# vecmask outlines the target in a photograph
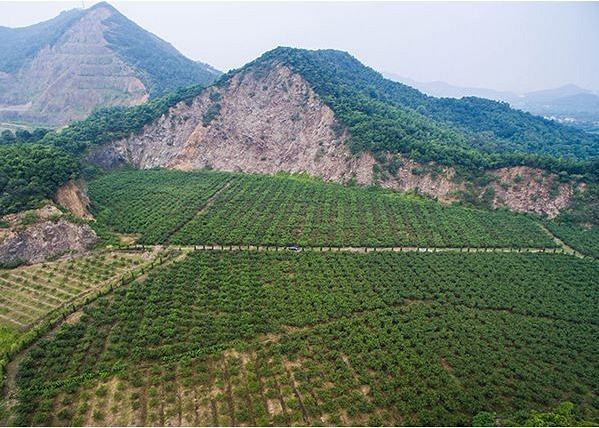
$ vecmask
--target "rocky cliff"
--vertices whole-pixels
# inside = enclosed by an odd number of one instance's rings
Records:
[[[65,184],[57,189],[55,199],[57,203],[71,212],[75,216],[86,219],[92,219],[92,216],[88,209],[90,202],[87,192],[85,181],[81,179],[77,180],[73,180],[69,181]]]
[[[456,200],[468,187],[457,178],[454,168],[420,164],[404,157],[390,154],[376,158],[366,151],[354,156],[348,148],[349,132],[303,77],[279,62],[268,68],[244,69],[222,83],[208,88],[190,103],[181,102],[141,132],[128,138],[99,147],[90,154],[90,161],[108,168],[128,164],[141,168],[163,167],[187,170],[205,168],[256,173],[303,172],[328,180],[343,182],[352,180],[365,185],[376,183],[385,187],[405,191],[415,191],[448,202]],[[555,177],[534,169],[505,168],[499,171],[487,171],[494,178],[484,186],[469,190],[479,197],[492,187],[494,194],[492,202],[495,207],[506,206],[517,211],[534,212],[554,216],[568,204],[572,191],[572,185],[563,184],[554,189]],[[388,173],[388,163],[392,158],[398,167]]]

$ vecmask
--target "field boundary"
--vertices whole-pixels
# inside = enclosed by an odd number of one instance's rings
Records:
[[[22,327],[23,335],[12,347],[0,356],[0,387],[5,398],[10,395],[9,393],[13,386],[15,380],[10,377],[15,375],[14,368],[19,356],[25,353],[38,339],[67,321],[68,317],[103,295],[109,294],[115,289],[141,279],[151,270],[159,266],[164,266],[178,259],[181,255],[167,253],[157,253],[151,261],[131,270],[124,272],[116,278],[106,281],[100,287],[94,288],[70,301],[55,308],[33,322]]]
[[[141,251],[149,249],[176,249],[184,252],[199,251],[243,251],[266,252],[285,252],[289,253],[312,252],[320,253],[331,252],[364,253],[382,252],[405,253],[415,252],[420,253],[436,253],[440,252],[461,253],[523,253],[567,254],[582,258],[593,258],[580,253],[566,246],[558,247],[447,247],[424,247],[408,246],[386,247],[370,247],[366,246],[360,247],[345,246],[341,247],[335,246],[308,246],[300,247],[296,250],[291,250],[287,246],[265,245],[235,244],[226,245],[218,244],[174,245],[140,245],[117,247],[113,251]]]
[[[548,235],[552,237],[555,243],[560,247],[566,250],[566,252],[571,253],[579,257],[583,257],[595,258],[591,256],[584,254],[567,244],[560,238],[556,235],[548,228],[543,224],[539,222],[539,227]]]
[[[197,208],[192,216],[184,221],[175,228],[170,232],[165,240],[166,245],[170,245],[170,240],[181,230],[188,224],[207,209],[220,194],[230,186],[233,180],[229,179],[219,188],[213,193]]]

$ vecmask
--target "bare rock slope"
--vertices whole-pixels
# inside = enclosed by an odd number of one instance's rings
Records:
[[[302,172],[331,181],[346,182],[352,179],[363,185],[376,183],[388,188],[406,191],[415,191],[446,202],[454,201],[465,188],[452,168],[418,164],[405,158],[398,158],[401,165],[395,174],[376,174],[378,160],[368,153],[353,156],[346,143],[351,137],[332,111],[318,96],[303,77],[279,63],[267,69],[254,70],[246,69],[233,75],[226,83],[208,88],[190,103],[181,102],[156,121],[148,125],[139,134],[99,147],[89,155],[92,161],[105,167],[113,167],[128,164],[141,168],[161,167],[188,170],[204,168],[255,173]],[[551,176],[535,182],[535,176],[542,177],[542,171],[528,168],[525,175],[519,168],[507,168],[499,171],[489,171],[495,178],[487,187],[492,187],[495,194],[493,201],[494,206],[506,206],[517,211],[536,212],[553,216],[568,205],[572,192],[571,186],[563,185],[553,192],[547,191],[556,178]],[[515,188],[513,178],[522,172],[522,179]],[[485,193],[486,187],[475,190],[480,194]]]
[[[16,263],[37,263],[69,253],[81,253],[91,248],[99,240],[89,225],[73,223],[65,219],[56,207],[50,205],[41,209],[24,212],[14,215],[5,216],[3,220],[9,226],[5,228],[0,228],[0,264],[8,265]]]
[[[136,26],[108,4],[101,3],[89,9],[68,11],[53,20],[28,27],[14,29],[0,28],[0,34],[5,40],[0,42],[0,56],[9,57],[4,61],[0,58],[0,118],[8,121],[15,120],[48,125],[63,125],[73,120],[85,118],[95,107],[119,105],[126,106],[135,105],[146,101],[152,92],[165,89],[155,82],[161,78],[150,74],[156,70],[147,70],[151,63],[131,58],[131,53],[163,61],[169,70],[172,60],[178,67],[169,71],[169,79],[183,85],[208,82],[212,79],[200,77],[205,75],[215,78],[219,73],[207,65],[194,62],[184,57],[164,41]],[[121,49],[111,38],[111,34],[121,34],[132,44]],[[20,54],[24,50],[33,54]],[[199,71],[196,75],[188,69]],[[127,30],[135,34],[123,34]],[[155,46],[163,48],[160,52]]]
[[[0,81],[4,105],[0,107],[0,111],[10,118],[10,113],[29,121],[50,122],[57,118],[57,123],[65,123],[74,119],[81,119],[97,105],[134,105],[145,101],[148,96],[147,90],[132,68],[123,62],[108,46],[103,34],[105,28],[101,21],[111,15],[110,11],[103,8],[97,8],[86,14],[65,32],[54,45],[42,48],[30,62],[16,73],[9,75]]]

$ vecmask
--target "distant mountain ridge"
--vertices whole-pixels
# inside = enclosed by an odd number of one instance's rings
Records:
[[[385,76],[392,80],[412,86],[431,96],[440,97],[460,98],[472,96],[506,102],[514,108],[553,119],[559,122],[588,130],[599,132],[599,94],[583,88],[570,84],[555,88],[520,94],[508,91],[497,91],[492,89],[469,87],[462,87],[439,81],[429,82],[420,82],[410,78],[404,77],[391,73],[385,73]]]
[[[94,108],[115,105],[135,105],[181,87],[196,84],[209,84],[221,74],[211,66],[190,60],[177,51],[173,46],[132,22],[110,5],[103,2],[86,9],[76,9],[64,12],[51,20],[23,28],[0,27],[0,119],[7,121],[20,121],[55,126],[63,125],[73,120],[85,118]]]

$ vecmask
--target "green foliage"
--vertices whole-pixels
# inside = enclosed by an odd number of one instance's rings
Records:
[[[143,237],[137,242],[145,244],[166,242],[172,234],[194,217],[212,195],[220,189],[231,178],[230,174],[215,172],[197,172],[193,173],[178,171],[161,170],[141,171],[131,170],[105,175],[89,183],[89,193],[92,203],[92,210],[100,228],[107,230],[111,228],[121,233],[141,233]]]
[[[107,28],[105,35],[110,47],[122,58],[124,62],[132,66],[139,74],[141,80],[148,89],[152,97],[156,97],[189,85],[204,85],[212,83],[220,73],[204,64],[196,62],[184,56],[168,43],[156,37],[122,15],[115,11],[115,13],[102,22]]]
[[[39,222],[39,217],[35,211],[31,211],[24,214],[20,219],[20,224],[24,226],[25,226],[36,223],[38,220]]]
[[[51,130],[43,128],[37,128],[30,132],[24,129],[19,129],[14,133],[9,130],[4,130],[0,135],[0,145],[20,143],[31,143],[38,142]]]
[[[555,235],[559,238],[567,245],[584,254],[597,258],[599,258],[599,226],[592,226],[582,227],[567,221],[546,221],[545,226]]]
[[[13,144],[15,145],[0,146],[0,215],[37,207],[45,199],[51,197],[59,186],[77,174],[78,164],[72,155],[60,149],[50,146],[39,144]]]
[[[202,117],[202,123],[204,127],[208,126],[212,121],[213,119],[217,117],[220,112],[221,108],[221,104],[217,103],[214,103],[209,107]]]
[[[0,262],[0,269],[13,269],[27,263],[23,260],[19,259],[13,259],[13,260],[5,262]]]
[[[487,412],[481,412],[474,417],[472,422],[472,426],[515,426],[538,427],[575,426],[596,426],[595,422],[583,419],[574,412],[575,405],[571,402],[567,401],[558,405],[555,409],[545,412],[539,412],[534,410],[530,412],[523,410],[512,416],[505,418],[498,418],[495,413]]]
[[[599,184],[593,183],[588,183],[584,191],[575,191],[570,207],[563,213],[559,216],[559,220],[567,221],[577,224],[586,224],[599,225]]]
[[[529,427],[544,427],[567,426],[596,426],[595,422],[583,419],[574,413],[575,404],[567,401],[560,404],[553,410],[546,412],[531,411],[528,416],[517,418],[512,425],[516,425],[516,424]],[[505,421],[509,423],[513,421]]]
[[[0,325],[0,357],[3,357],[11,348],[14,342],[15,343],[19,336],[19,333],[13,329],[9,327],[4,325]]]
[[[599,257],[599,185],[594,183],[588,183],[584,190],[579,190],[575,191],[569,208],[552,221],[546,221],[545,226],[554,234],[568,245],[582,253],[597,258]]]
[[[97,246],[99,248],[108,246],[112,246],[114,247],[119,246],[121,242],[118,236],[114,233],[103,223],[92,221],[88,224],[94,231],[99,239]]]
[[[496,426],[496,414],[491,412],[479,412],[472,420],[472,426],[477,427],[492,427]]]
[[[213,172],[131,171],[109,174],[88,183],[96,220],[123,233],[142,233],[140,243],[163,243],[168,237],[174,244],[239,244],[284,245],[290,242],[315,246],[376,246],[499,247],[554,247],[554,242],[528,217],[503,211],[490,212],[445,205],[421,198],[387,191],[344,186],[308,178],[283,175],[274,176],[244,175]]]
[[[310,51],[290,48],[278,48],[265,54],[244,68],[258,72],[273,62],[284,62],[308,80],[315,90],[349,128],[352,138],[350,145],[355,153],[365,150],[376,152],[384,150],[403,153],[421,162],[433,161],[449,165],[461,165],[471,169],[518,165],[522,164],[541,167],[557,172],[562,170],[574,173],[596,174],[596,167],[586,161],[599,155],[599,137],[510,108],[507,104],[471,97],[458,100],[429,97],[412,88],[383,78],[381,74],[363,65],[347,53],[331,50]],[[221,79],[225,83],[232,73]]]
[[[275,378],[280,392],[289,408],[288,423],[298,424],[303,418],[292,388],[302,393],[309,426],[323,414],[380,415],[384,425],[468,425],[482,409],[499,414],[509,414],[566,400],[578,404],[592,420],[597,418],[596,400],[591,399],[598,376],[597,353],[598,297],[594,280],[599,273],[596,262],[563,255],[535,254],[302,253],[244,252],[199,252],[149,275],[147,279],[118,289],[88,306],[79,323],[63,325],[54,335],[40,340],[26,355],[18,372],[18,424],[29,425],[46,412],[46,397],[52,403],[66,391],[78,391],[115,375],[130,379],[143,378],[142,384],[160,386],[164,403],[178,396],[174,380],[187,379],[197,392],[210,391],[210,385],[242,384],[238,391],[244,419],[256,416],[250,402],[261,408],[263,398],[242,383],[251,376],[259,376],[265,389]],[[241,343],[252,365],[237,361],[233,352],[221,353]]]

